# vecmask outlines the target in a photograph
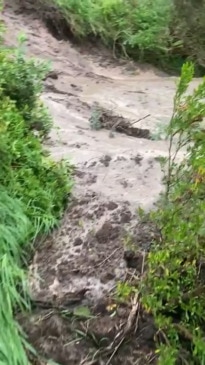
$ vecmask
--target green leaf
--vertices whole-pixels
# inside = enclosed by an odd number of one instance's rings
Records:
[[[92,317],[92,315],[89,308],[87,306],[83,306],[81,307],[77,307],[74,311],[74,315],[78,317],[84,318],[88,318],[87,319]]]

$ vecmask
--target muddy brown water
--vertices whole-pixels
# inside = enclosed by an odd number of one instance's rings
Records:
[[[29,269],[31,296],[37,304],[31,316],[19,318],[31,342],[41,355],[54,360],[62,365],[154,364],[156,361],[153,341],[155,330],[153,320],[147,316],[138,315],[138,326],[131,336],[120,343],[118,337],[129,316],[131,307],[120,305],[112,316],[108,309],[108,304],[112,304],[112,298],[118,281],[123,281],[130,275],[139,276],[142,268],[141,254],[137,257],[130,256],[129,243],[138,252],[148,251],[156,233],[155,228],[146,223],[139,223],[136,210],[140,206],[146,210],[151,209],[162,189],[161,179],[162,175],[157,158],[161,156],[167,156],[167,141],[151,138],[159,126],[168,123],[172,112],[172,103],[175,90],[175,78],[166,75],[147,65],[143,67],[129,61],[114,61],[108,52],[84,47],[76,48],[68,41],[60,41],[51,35],[46,27],[40,20],[32,1],[14,2],[7,0],[2,17],[6,26],[6,44],[10,46],[15,45],[18,32],[22,31],[27,35],[26,50],[28,56],[34,56],[51,61],[54,74],[45,81],[45,90],[42,97],[49,108],[54,120],[54,127],[47,145],[54,159],[69,158],[76,166],[74,191],[72,201],[65,215],[59,230],[49,237],[36,253]],[[104,112],[103,116],[104,128],[98,131],[91,129],[89,120],[92,114],[92,109],[96,101]],[[92,318],[83,319],[71,314],[79,307],[91,308]],[[109,130],[120,117],[122,122],[121,129]],[[127,121],[131,121],[133,127],[127,131]],[[194,80],[193,87],[197,84],[199,80]]]

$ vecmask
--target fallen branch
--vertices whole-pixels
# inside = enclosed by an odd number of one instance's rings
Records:
[[[139,122],[149,117],[151,114],[147,114],[147,115],[141,118],[138,118],[140,119],[133,121],[135,122],[130,123],[130,126],[134,125],[134,124]]]

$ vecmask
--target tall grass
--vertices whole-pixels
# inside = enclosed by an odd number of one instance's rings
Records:
[[[23,208],[19,201],[14,199],[9,196],[4,188],[0,185],[0,322],[1,326],[0,337],[0,365],[27,365],[28,361],[24,349],[24,345],[21,336],[21,331],[17,323],[13,317],[13,312],[16,307],[18,307],[24,310],[29,308],[26,286],[26,279],[25,274],[21,266],[22,251],[26,248],[25,245],[29,244],[29,237],[31,230],[31,223],[23,212]],[[21,293],[17,290],[21,286]]]

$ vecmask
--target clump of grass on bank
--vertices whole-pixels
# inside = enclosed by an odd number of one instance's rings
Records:
[[[182,65],[187,58],[196,63],[196,73],[200,74],[203,70],[205,66],[205,52],[204,33],[205,29],[204,22],[205,7],[203,1],[196,4],[191,0],[187,1],[185,5],[184,0],[173,0],[169,1],[159,0],[97,0],[38,0],[40,12],[46,17],[56,30],[63,31],[66,36],[66,29],[71,31],[74,36],[83,39],[93,39],[100,42],[113,49],[114,55],[118,55],[129,56],[136,60],[145,61],[159,66],[168,71],[180,71]],[[67,32],[68,37],[70,32]]]
[[[38,235],[47,233],[56,225],[64,210],[71,188],[71,167],[65,162],[54,162],[42,146],[42,142],[49,132],[52,125],[50,116],[44,105],[40,102],[39,97],[42,90],[42,80],[48,70],[47,65],[32,59],[27,60],[22,52],[22,41],[14,52],[2,47],[0,51],[0,177],[0,267],[0,321],[1,325],[0,338],[0,364],[5,365],[27,365],[28,361],[25,351],[29,346],[14,318],[14,310],[29,310],[29,299],[26,286],[26,278],[21,265],[25,252],[29,247],[29,243]]]
[[[205,364],[205,273],[205,159],[205,144],[203,119],[205,115],[205,80],[197,87],[191,95],[185,95],[194,73],[193,64],[185,64],[182,69],[181,79],[180,79],[174,101],[174,112],[167,131],[169,140],[169,156],[166,162],[168,167],[165,179],[166,193],[161,202],[157,211],[151,214],[151,218],[156,222],[161,232],[161,242],[156,242],[148,256],[148,271],[143,283],[142,292],[142,302],[145,309],[153,314],[159,330],[156,337],[158,343],[159,365],[191,364]],[[177,154],[184,148],[188,150],[185,159],[180,163],[176,163]]]
[[[20,337],[20,329],[13,316],[13,312],[17,307],[23,310],[29,310],[29,301],[27,297],[27,291],[25,287],[26,278],[24,272],[21,268],[21,260],[23,251],[28,247],[30,234],[33,228],[32,227],[31,222],[23,212],[24,209],[21,203],[17,200],[10,197],[6,191],[7,190],[0,185],[0,238],[1,242],[0,249],[0,301],[1,305],[0,310],[0,321],[1,325],[0,344],[0,363],[3,365],[27,365],[28,362],[23,345],[27,343],[22,342],[23,337]],[[21,286],[21,295],[18,290]]]

